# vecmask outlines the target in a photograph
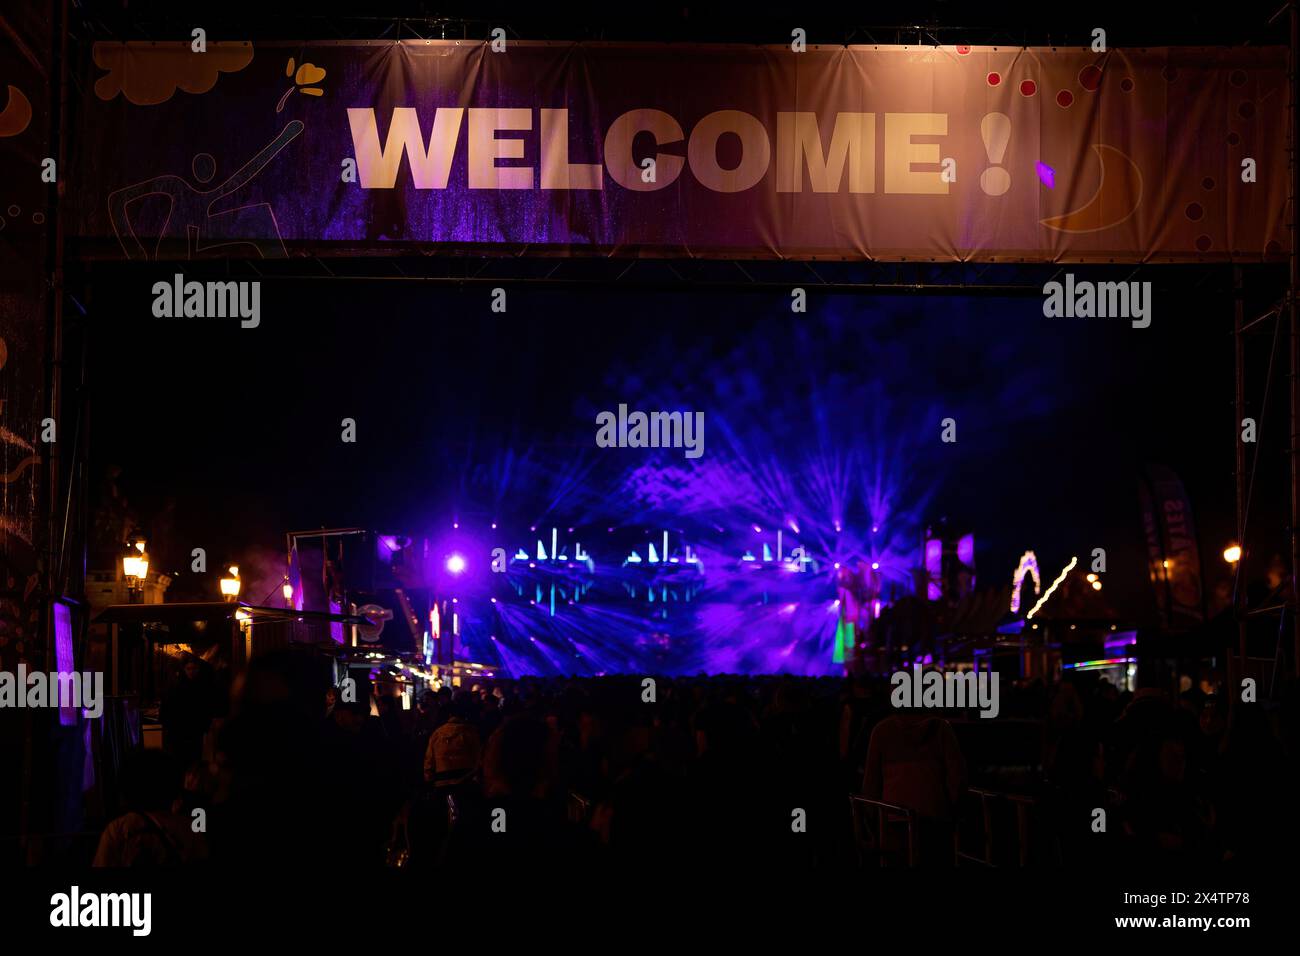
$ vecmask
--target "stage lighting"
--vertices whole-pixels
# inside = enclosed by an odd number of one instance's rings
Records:
[[[460,574],[465,570],[466,566],[465,558],[458,554],[453,554],[447,559],[446,566],[447,570],[453,574]]]
[[[1241,546],[1233,544],[1226,548],[1223,552],[1223,557],[1225,561],[1231,564],[1237,563],[1240,559],[1242,554]]]

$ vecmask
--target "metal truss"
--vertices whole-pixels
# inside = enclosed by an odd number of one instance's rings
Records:
[[[458,286],[501,286],[618,291],[782,292],[801,287],[811,294],[912,294],[978,296],[1042,296],[1045,283],[1062,280],[1066,273],[1099,281],[1146,281],[1169,298],[1192,301],[1230,300],[1234,294],[1231,264],[1097,264],[823,261],[578,257],[559,258],[524,254],[515,256],[450,255],[384,256],[374,254],[343,257],[304,255],[275,260],[259,259],[190,260],[183,263],[185,275],[197,279],[258,279],[274,282],[411,282]],[[141,281],[168,278],[180,264],[172,262],[143,263],[96,259],[70,263],[70,272],[88,284],[138,277]],[[1285,265],[1256,264],[1240,267],[1256,290],[1274,289],[1274,298],[1285,285]]]

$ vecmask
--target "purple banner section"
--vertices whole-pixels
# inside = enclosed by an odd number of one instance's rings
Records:
[[[1271,48],[1114,50],[974,47],[743,47],[509,42],[504,49],[460,40],[281,44],[97,43],[86,71],[77,145],[75,229],[83,254],[176,259],[210,256],[459,251],[513,254],[1014,261],[1176,261],[1281,259],[1285,249],[1285,51]]]

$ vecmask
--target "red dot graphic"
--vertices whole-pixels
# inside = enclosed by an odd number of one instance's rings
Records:
[[[1086,90],[1090,92],[1095,92],[1098,88],[1100,84],[1102,76],[1102,70],[1098,67],[1094,65],[1090,65],[1081,70],[1079,76],[1080,85]]]
[[[1132,92],[1135,87],[1133,79],[1127,77],[1122,80],[1120,85],[1123,92]]]
[[[971,47],[968,45],[958,45],[956,48],[956,52],[960,55],[968,55],[971,51]]]
[[[1036,83],[1032,80],[1025,80],[1021,82],[1019,89],[1022,95],[1028,97],[1035,95],[1036,91]]]
[[[1212,240],[1208,235],[1202,234],[1195,241],[1196,248],[1202,253],[1207,252],[1212,248]]]
[[[1198,203],[1193,202],[1186,205],[1185,213],[1188,219],[1192,221],[1198,221],[1203,217],[1204,213],[1203,207]]]
[[[1072,105],[1074,97],[1070,91],[1066,90],[1062,90],[1057,95],[1056,100],[1059,106],[1063,108],[1067,108]]]
[[[1000,84],[1001,80],[1000,74],[996,72],[990,72],[987,76],[987,81],[990,86],[996,86]]]

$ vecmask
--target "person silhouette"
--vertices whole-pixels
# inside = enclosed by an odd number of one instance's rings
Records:
[[[127,259],[193,258],[221,247],[240,244],[252,245],[262,257],[281,257],[286,254],[272,207],[267,203],[254,203],[221,209],[215,207],[251,182],[274,157],[303,131],[304,123],[294,120],[286,125],[276,137],[225,181],[210,189],[197,188],[180,175],[166,174],[113,191],[109,197],[109,217],[116,236]],[[169,203],[152,255],[141,240],[132,221],[131,204],[153,196],[165,197]],[[200,186],[208,184],[216,175],[216,161],[209,153],[199,153],[192,158],[191,173]]]

